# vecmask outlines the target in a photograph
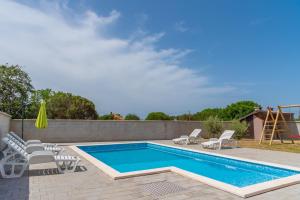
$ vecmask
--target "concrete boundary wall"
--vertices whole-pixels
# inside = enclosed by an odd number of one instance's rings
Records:
[[[203,122],[197,121],[121,121],[99,120],[68,120],[62,119],[52,120],[48,120],[49,125],[47,129],[36,129],[34,125],[35,120],[28,120],[24,120],[24,139],[39,139],[45,142],[65,143],[70,142],[90,142],[113,141],[156,140],[169,140],[180,136],[189,134],[193,129],[198,128],[204,129]],[[22,121],[19,119],[10,120],[10,116],[6,114],[0,113],[0,134],[5,134],[9,129],[9,120],[10,122],[10,130],[16,132],[21,136],[21,127]],[[292,134],[300,134],[300,122],[288,122]],[[228,129],[230,122],[224,122],[224,129]],[[202,134],[206,134],[204,130]]]
[[[203,123],[195,121],[116,121],[84,120],[48,120],[49,125],[47,129],[36,129],[34,125],[35,120],[24,120],[24,137],[26,140],[31,139],[39,139],[45,142],[80,142],[115,141],[145,140],[159,140],[172,139],[184,134],[188,134],[195,128],[203,128]],[[21,120],[11,120],[11,130],[21,135]]]

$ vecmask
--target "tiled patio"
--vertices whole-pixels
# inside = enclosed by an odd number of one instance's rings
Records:
[[[24,177],[17,179],[0,179],[0,200],[6,200],[39,199],[45,200],[52,199],[102,199],[133,200],[138,199],[142,200],[161,199],[170,199],[174,200],[189,199],[210,199],[214,200],[231,199],[243,199],[234,195],[211,187],[194,180],[172,173],[165,173],[125,179],[119,180],[113,180],[86,160],[82,158],[82,163],[83,167],[74,173],[61,174],[57,174],[54,164],[47,164],[31,166],[30,171]],[[279,152],[251,149],[226,149],[228,150],[216,151],[213,152],[241,157],[295,166],[300,167],[300,155],[298,154]],[[300,184],[296,185],[255,196],[247,199],[252,200],[261,199],[291,200],[300,198]],[[167,194],[161,196],[150,192],[146,189],[152,183],[156,183],[159,185],[168,185],[175,186],[177,189],[171,193]],[[184,147],[202,149],[197,144]],[[154,141],[166,144],[171,144],[171,141]],[[69,153],[75,155],[76,153],[69,149],[68,150]]]

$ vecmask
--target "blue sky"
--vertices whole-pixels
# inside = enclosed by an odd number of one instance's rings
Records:
[[[23,33],[15,50],[12,46],[10,52],[4,50],[6,43],[0,43],[0,61],[24,65],[32,76],[36,88],[50,87],[58,90],[69,91],[91,98],[95,102],[100,113],[109,111],[125,113],[132,112],[143,115],[150,111],[162,111],[172,114],[190,111],[195,112],[207,107],[219,107],[235,101],[248,99],[256,101],[264,106],[270,105],[299,103],[298,80],[300,73],[300,1],[213,1],[193,0],[187,1],[163,0],[129,0],[125,1],[108,0],[104,1],[57,1],[53,2],[41,1],[16,1],[14,5],[6,2],[7,9],[22,9],[28,19],[9,21],[1,20],[0,25],[15,24],[8,29]],[[65,49],[58,54],[62,57],[56,60],[56,51],[46,52],[41,55],[52,55],[51,64],[44,69],[64,82],[54,81],[48,76],[43,77],[35,71],[42,66],[37,62],[30,59],[34,53],[23,56],[11,56],[12,52],[17,51],[17,46],[28,40],[27,35],[32,35],[32,38],[42,38],[35,49]],[[80,33],[73,41],[63,34],[70,34],[69,29]],[[84,74],[83,63],[91,64],[89,69],[93,74]],[[67,42],[63,47],[53,42],[41,45],[45,40]],[[16,42],[7,34],[1,37],[6,38],[10,45]],[[61,28],[54,34],[49,30],[55,27],[56,22]],[[49,56],[41,57],[40,62],[48,62]],[[100,44],[91,50],[88,46],[95,43]],[[93,32],[91,42],[90,35],[81,36],[87,32]],[[2,12],[3,17],[9,18],[11,14]],[[100,49],[111,41],[115,41],[106,48]],[[34,22],[37,17],[37,11],[42,20]],[[87,50],[82,50],[80,45],[87,45]],[[64,77],[66,71],[75,73]],[[128,54],[123,48],[133,52]],[[65,55],[66,51],[75,53]],[[167,77],[168,81],[159,82]],[[55,65],[57,69],[49,70]],[[78,80],[78,74],[83,78]],[[79,81],[88,84],[78,84]],[[77,67],[71,66],[76,62]],[[76,57],[75,61],[70,59]]]
[[[296,91],[300,88],[297,80],[300,76],[300,1],[261,1],[241,1],[237,0],[223,1],[216,0],[186,1],[161,0],[147,1],[134,0],[124,1],[113,0],[111,1],[95,1],[88,6],[95,9],[100,13],[108,13],[112,8],[121,11],[124,17],[114,31],[122,36],[130,34],[137,28],[141,16],[146,16],[142,26],[145,31],[154,32],[165,32],[166,36],[157,44],[162,48],[173,47],[194,50],[185,60],[185,65],[192,68],[198,69],[212,76],[215,83],[236,85],[238,87],[245,87],[245,94],[240,97],[253,99],[263,104],[294,103],[298,102],[300,96]],[[178,23],[183,27],[183,31],[175,29]]]

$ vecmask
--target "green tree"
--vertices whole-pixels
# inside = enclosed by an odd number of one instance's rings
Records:
[[[195,113],[193,116],[193,120],[201,121],[205,121],[206,120],[210,117],[214,117],[216,116],[221,117],[222,115],[222,113],[223,109],[219,108],[208,108],[206,109],[205,109],[200,112]]]
[[[162,112],[152,112],[148,114],[146,118],[146,120],[171,120],[171,117],[166,114]]]
[[[255,102],[251,101],[241,101],[234,103],[227,106],[223,111],[220,117],[221,118],[224,120],[229,120],[238,119],[254,111],[255,109],[255,107],[260,107],[260,105]]]
[[[223,124],[221,120],[216,116],[210,116],[204,123],[204,127],[207,133],[209,138],[214,137],[218,137],[221,133],[223,129]]]
[[[22,105],[27,105],[29,102],[29,98],[30,94],[34,87],[31,85],[31,80],[28,74],[24,71],[23,71],[21,67],[17,65],[10,65],[12,66],[5,65],[1,65],[0,68],[0,110],[9,114],[14,118],[22,118]]]
[[[125,116],[125,120],[140,120],[139,116],[138,116],[135,114],[128,114]]]
[[[93,102],[83,97],[79,96],[75,96],[70,93],[58,92],[54,92],[54,94],[50,96],[48,100],[46,101],[48,117],[54,119],[97,119],[98,115],[95,109],[95,106]]]
[[[36,118],[40,107],[40,103],[42,99],[46,101],[47,117],[50,119],[97,119],[98,115],[95,109],[95,105],[89,100],[80,96],[76,96],[69,93],[59,92],[55,92],[50,89],[46,89],[42,90],[37,90],[31,93],[31,102],[27,110],[27,118]]]
[[[42,101],[43,99],[46,103],[46,107],[48,102],[48,100],[56,93],[50,89],[43,89],[41,90],[36,90],[32,91],[30,99],[30,103],[27,107],[26,112],[26,117],[29,118],[33,119],[37,117],[40,106],[41,99]]]
[[[243,138],[246,134],[248,130],[248,125],[245,121],[241,122],[238,120],[233,120],[230,126],[230,130],[231,129],[235,131],[234,136],[235,139],[239,140]]]
[[[113,114],[111,112],[110,114],[106,114],[98,117],[99,120],[114,120]]]

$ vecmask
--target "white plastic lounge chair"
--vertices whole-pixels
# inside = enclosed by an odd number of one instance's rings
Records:
[[[194,129],[192,133],[189,136],[185,135],[182,136],[178,138],[172,140],[176,144],[194,144],[198,143],[197,139],[198,139],[202,130],[200,129]]]
[[[70,172],[74,172],[77,166],[80,161],[80,158],[76,156],[62,155],[55,155],[49,151],[36,151],[31,154],[26,153],[23,149],[11,140],[6,137],[1,140],[9,146],[12,151],[10,154],[0,160],[0,171],[3,178],[14,178],[21,177],[26,169],[31,164],[36,164],[54,162],[56,163],[59,173]]]
[[[29,140],[25,141],[21,138],[15,133],[13,132],[9,132],[11,133],[7,133],[10,135],[20,142],[21,143],[25,145],[26,147],[26,145],[35,144],[44,144],[46,146],[57,146],[57,144],[47,143],[43,143],[39,140]]]
[[[59,154],[61,154],[64,150],[64,148],[62,147],[54,146],[50,146],[40,143],[42,144],[33,144],[25,145],[18,140],[16,138],[9,134],[6,134],[5,138],[6,137],[19,146],[24,149],[27,153],[31,153],[35,151],[51,151],[58,155]],[[4,153],[6,152],[4,149]]]
[[[231,142],[231,139],[235,131],[233,130],[225,130],[219,138],[220,139],[216,138],[211,138],[209,141],[201,143],[202,147],[205,148],[218,149],[220,150],[224,144],[227,144]]]

